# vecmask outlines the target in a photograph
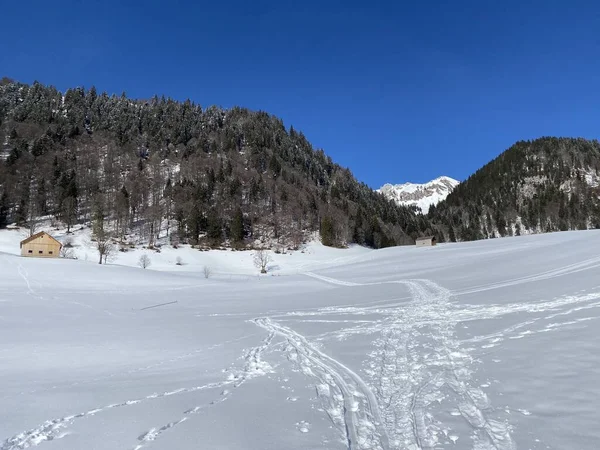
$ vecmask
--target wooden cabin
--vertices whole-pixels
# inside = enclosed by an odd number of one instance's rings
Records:
[[[41,257],[48,258],[59,257],[62,244],[46,232],[42,231],[27,238],[20,242],[21,256],[30,257]]]
[[[435,236],[428,236],[424,237],[421,237],[417,238],[416,242],[416,246],[418,247],[435,246],[436,244],[436,240]]]

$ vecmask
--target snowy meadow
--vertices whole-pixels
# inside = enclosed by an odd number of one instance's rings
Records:
[[[597,449],[600,441],[600,331],[600,232],[589,230],[440,245],[430,248],[398,247],[373,251],[359,247],[341,250],[310,243],[303,252],[272,255],[267,274],[261,276],[252,263],[252,252],[209,251],[164,248],[145,270],[136,265],[143,249],[120,254],[111,264],[99,266],[91,250],[76,245],[78,260],[20,258],[16,233],[0,232],[0,379],[0,450],[43,449],[397,449]],[[201,268],[211,267],[208,279]]]

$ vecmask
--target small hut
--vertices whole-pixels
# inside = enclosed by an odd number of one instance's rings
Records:
[[[27,238],[20,242],[21,256],[30,257],[44,257],[46,258],[59,257],[62,244],[46,232],[42,231]]]
[[[435,236],[428,236],[424,237],[421,237],[417,238],[416,242],[416,246],[419,247],[435,246],[437,241],[436,240]]]

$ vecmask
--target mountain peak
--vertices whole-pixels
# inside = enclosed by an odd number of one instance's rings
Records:
[[[394,185],[389,183],[384,184],[378,191],[394,201],[398,204],[408,206],[413,205],[419,207],[424,214],[426,215],[431,205],[434,205],[445,199],[450,192],[459,184],[459,181],[447,176],[442,176],[425,183],[413,183],[409,182]]]

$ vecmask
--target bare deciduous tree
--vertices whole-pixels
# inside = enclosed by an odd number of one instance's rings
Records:
[[[204,266],[203,271],[204,277],[208,279],[212,273],[212,271],[210,267],[208,266]]]
[[[108,259],[113,259],[116,255],[118,251],[116,245],[112,242],[111,237],[108,233],[103,233],[96,237],[96,248],[99,254],[99,264],[106,263]]]
[[[28,237],[30,237],[37,233],[39,230],[39,222],[34,218],[30,218],[27,222],[27,231]]]
[[[294,250],[299,250],[302,245],[304,236],[303,235],[301,230],[293,229],[290,233],[290,240],[291,248]]]
[[[63,209],[64,222],[67,224],[67,233],[70,233],[71,226],[74,224],[77,218],[77,206],[76,199],[72,196],[65,198],[62,205]]]
[[[19,233],[23,239],[30,237],[37,233],[40,229],[38,222],[34,220],[30,221],[29,219],[28,221],[24,223],[23,228],[20,229]]]
[[[61,248],[60,253],[60,257],[68,259],[76,259],[74,251],[72,247],[63,245]]]
[[[146,254],[142,254],[144,255],[141,255],[138,261],[138,265],[142,268],[145,269],[151,265],[151,261],[148,255]]]
[[[254,259],[254,265],[261,270],[261,273],[267,273],[267,264],[273,260],[267,250],[261,249],[255,250]]]

